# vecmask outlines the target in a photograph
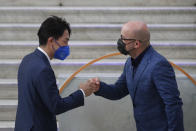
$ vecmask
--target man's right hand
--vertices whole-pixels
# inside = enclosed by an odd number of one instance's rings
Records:
[[[90,83],[94,85],[94,89],[93,93],[98,91],[100,87],[100,82],[99,78],[95,77],[97,78],[92,78],[88,80]]]

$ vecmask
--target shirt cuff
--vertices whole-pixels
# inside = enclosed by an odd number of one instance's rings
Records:
[[[86,94],[85,96],[85,94],[83,90],[81,89],[80,89],[82,92],[85,99]]]

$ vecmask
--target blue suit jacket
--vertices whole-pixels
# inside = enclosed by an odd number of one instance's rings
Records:
[[[131,58],[128,58],[125,64],[123,73],[122,73],[117,82],[113,85],[109,85],[103,82],[100,83],[100,90],[94,94],[97,95],[102,96],[109,99],[114,100],[120,99],[128,94],[131,96],[134,109],[134,117],[136,122],[137,130],[140,131],[184,131],[183,122],[182,101],[179,97],[180,93],[179,93],[175,77],[175,74],[172,67],[166,59],[158,53],[151,47],[146,51],[146,52],[139,65],[137,68],[134,79],[132,76],[132,69]]]
[[[84,100],[82,92],[79,90],[73,93],[69,96],[61,99],[56,83],[56,79],[53,71],[46,56],[40,51],[37,48],[34,52],[24,57],[19,67],[18,74],[18,105],[16,117],[15,127],[15,131],[57,131],[56,115],[72,109],[80,106],[84,105]]]

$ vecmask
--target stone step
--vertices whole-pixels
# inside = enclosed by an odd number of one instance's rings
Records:
[[[70,41],[69,43],[71,51],[71,55],[67,58],[70,59],[94,59],[102,56],[108,54],[118,51],[116,47],[116,41]],[[196,55],[196,41],[152,41],[151,43],[154,48],[160,53],[169,59],[174,59],[178,58],[185,59],[194,59]],[[21,59],[27,54],[34,51],[37,46],[39,45],[38,42],[34,41],[0,41],[0,58],[3,59]],[[122,56],[111,57],[110,59],[120,58],[124,58],[123,54]],[[88,55],[91,54],[93,55]]]
[[[0,100],[5,99],[16,99],[18,98],[17,87],[17,80],[15,79],[0,79]]]
[[[14,121],[0,121],[0,131],[14,131],[15,123]]]
[[[85,23],[100,23],[121,24],[131,20],[138,20],[143,21],[149,24],[151,23],[156,24],[191,24],[195,23],[196,19],[196,7],[190,6],[192,7],[127,7],[129,6],[123,7],[87,7],[61,7],[55,6],[57,7],[0,7],[0,23],[41,23],[48,17],[52,15],[55,15],[60,16],[66,18],[66,20],[72,24]]]
[[[146,2],[142,0],[123,0],[123,2],[120,0],[83,0],[82,2],[79,0],[47,0],[47,2],[43,0],[25,1],[27,0],[1,0],[1,4],[0,6],[192,6],[196,3],[195,0],[175,0],[165,1],[167,0],[160,1],[154,0],[150,0],[147,2]]]
[[[2,120],[1,122],[0,120],[0,131],[14,131],[15,123],[15,121],[6,121]],[[58,122],[57,121],[57,126],[59,126]]]
[[[120,30],[122,26],[122,24],[72,24],[71,26],[73,30],[73,34],[71,37],[72,40],[116,40],[120,35]],[[151,34],[151,40],[156,40],[161,41],[165,40],[170,41],[170,40],[175,41],[181,41],[190,40],[188,41],[196,40],[196,24],[148,24]],[[16,40],[18,41],[23,40],[36,40],[38,39],[36,34],[40,25],[40,24],[25,24],[20,23],[22,24],[0,24],[0,29],[1,27],[0,34],[0,41],[9,40],[9,41]]]
[[[17,104],[18,104],[17,102],[19,101],[15,100],[0,100],[0,121],[11,121],[15,120],[16,114]]]
[[[9,100],[18,99],[18,95],[17,80],[15,79],[0,79],[0,100]],[[68,77],[72,75],[70,74],[59,74],[57,78],[58,89],[59,87],[60,89],[61,85],[59,85],[59,82],[58,77],[61,77],[59,78],[67,76]],[[88,75],[88,76],[91,74],[87,73],[79,73],[78,75],[82,76],[83,75]],[[178,77],[184,76],[185,78],[184,74],[176,74],[177,78]],[[103,73],[93,73],[94,75],[97,74],[97,76],[103,75]],[[118,73],[114,73],[111,75],[117,76],[120,74]],[[196,74],[190,74],[193,78]],[[108,73],[109,75],[112,73]],[[107,75],[106,72],[105,75]]]
[[[82,71],[82,72],[87,73],[115,73],[121,73],[123,69],[124,63],[126,59],[126,57],[123,59],[108,59],[102,60],[93,64],[93,65]],[[54,60],[51,63],[57,77],[60,73],[68,74],[66,73],[73,73],[83,65],[86,64],[92,60],[93,59],[68,59],[64,61]],[[0,79],[4,79],[6,78],[10,79],[17,78],[17,74],[19,63],[20,65],[21,60],[5,60],[1,59],[0,62]],[[183,68],[186,71],[191,74],[196,74],[196,59],[169,59],[169,60]],[[181,74],[181,73],[176,70],[176,74]]]
[[[17,99],[12,99],[8,100],[4,99],[5,100],[0,99],[0,128],[1,126],[1,121],[14,121],[15,119],[16,110],[17,106]],[[185,87],[189,89],[194,91],[195,93],[195,89],[189,88],[192,87],[194,88],[194,86],[192,82],[188,80],[186,76],[182,75],[178,75],[176,76],[178,83],[178,84],[180,91],[187,92],[185,89],[184,91]],[[65,75],[63,75],[59,77],[59,81],[63,81],[64,83]],[[186,102],[190,100],[187,100],[188,97],[184,96],[182,97],[187,99],[185,100],[187,101],[183,101],[187,103],[184,106],[187,106],[187,104],[191,104],[192,103],[188,103]],[[99,76],[103,75],[105,76],[109,76],[109,74],[105,73],[100,74],[102,75],[98,75]],[[196,74],[195,74],[193,75],[192,75],[194,79],[196,78]],[[117,77],[118,76],[121,75],[116,73]],[[91,73],[87,76],[91,76],[92,75]],[[97,75],[95,74],[93,73],[93,76]],[[189,92],[191,92],[190,90]]]
[[[18,90],[17,86],[18,87],[17,83],[17,79],[0,79],[0,100],[10,100],[17,99],[18,97]],[[59,83],[58,78],[57,80],[57,86]]]

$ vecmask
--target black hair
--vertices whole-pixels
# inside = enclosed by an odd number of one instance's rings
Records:
[[[56,38],[56,40],[63,35],[63,34],[66,29],[69,33],[69,35],[71,34],[71,30],[70,25],[66,20],[56,16],[51,16],[48,18],[42,23],[40,28],[39,29],[37,34],[39,38],[39,45],[46,45],[47,41],[49,37],[54,37],[55,40]]]

